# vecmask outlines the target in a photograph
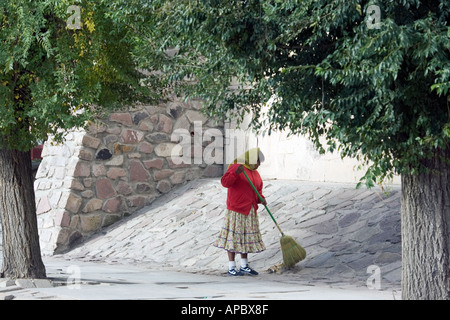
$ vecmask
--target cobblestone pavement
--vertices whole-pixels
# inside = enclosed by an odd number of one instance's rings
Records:
[[[281,273],[285,282],[290,279],[311,285],[322,284],[333,286],[351,285],[365,287],[369,278],[372,285],[380,285],[382,290],[386,289],[399,290],[401,274],[400,186],[392,186],[386,194],[379,189],[355,189],[355,185],[272,180],[267,180],[263,192],[267,200],[269,208],[285,233],[296,239],[307,251],[307,258],[290,270],[276,269],[282,262],[279,232],[262,205],[258,211],[262,236],[267,248],[265,252],[249,255],[249,261],[252,267],[260,272],[263,278],[272,272]],[[225,209],[226,189],[221,186],[219,179],[201,179],[189,183],[158,199],[151,205],[95,235],[78,247],[58,257],[68,260],[144,266],[158,270],[179,271],[208,275],[226,275],[227,259],[225,251],[212,246],[220,230]]]

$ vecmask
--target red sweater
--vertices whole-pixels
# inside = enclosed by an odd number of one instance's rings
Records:
[[[227,209],[246,215],[249,215],[252,205],[254,208],[256,213],[258,206],[260,202],[259,198],[243,173],[238,175],[235,172],[239,164],[232,164],[221,179],[221,185],[228,189],[227,198]],[[245,171],[260,195],[264,198],[262,194],[263,183],[259,173],[255,170],[253,171],[244,167]]]

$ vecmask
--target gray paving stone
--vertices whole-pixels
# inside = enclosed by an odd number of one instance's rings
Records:
[[[393,187],[388,195],[384,195],[377,190],[355,189],[354,185],[315,183],[296,181],[271,180],[266,182],[263,191],[268,201],[268,206],[284,231],[295,238],[298,243],[307,249],[307,258],[287,272],[300,281],[318,283],[346,284],[350,283],[364,286],[368,277],[367,266],[375,264],[381,268],[384,286],[399,287],[401,270],[400,203],[400,187]],[[223,275],[226,264],[226,251],[211,246],[220,231],[225,210],[226,190],[220,184],[220,179],[204,179],[190,182],[159,198],[150,205],[122,221],[108,227],[77,248],[65,254],[63,258],[84,261],[105,261],[117,263],[146,265],[150,268],[167,268],[198,273]],[[261,231],[267,250],[261,253],[248,255],[250,262],[255,269],[263,271],[282,262],[278,231],[261,205],[258,211]]]
[[[49,279],[17,279],[16,278],[15,283],[18,287],[25,288],[48,288],[53,287],[53,282]]]

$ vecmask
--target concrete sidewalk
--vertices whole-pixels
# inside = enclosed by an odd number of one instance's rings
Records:
[[[305,282],[285,275],[263,273],[256,277],[248,276],[235,278],[224,275],[207,275],[150,269],[143,266],[117,265],[95,262],[68,261],[60,258],[44,257],[48,277],[53,283],[54,287],[28,288],[22,288],[15,286],[0,288],[0,300],[148,300],[156,299],[161,300],[230,300],[234,301],[249,300],[389,300],[400,299],[400,293],[392,290],[371,290],[366,287],[360,287],[341,285],[334,286],[305,284]]]

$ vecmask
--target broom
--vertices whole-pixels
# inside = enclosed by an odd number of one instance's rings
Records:
[[[281,238],[280,241],[284,265],[288,268],[292,267],[297,263],[302,260],[306,258],[306,253],[305,249],[298,244],[291,236],[285,235],[271,213],[268,207],[264,205],[267,211],[281,234]],[[243,172],[251,186],[258,196],[261,202],[263,202],[262,198],[244,170]]]

